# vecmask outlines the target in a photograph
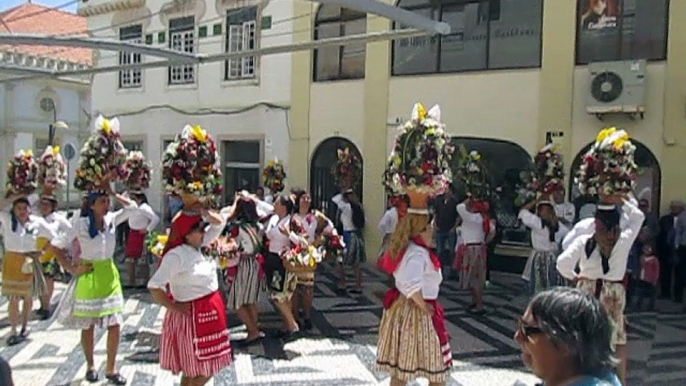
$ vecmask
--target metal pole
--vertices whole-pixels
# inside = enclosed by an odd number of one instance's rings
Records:
[[[57,118],[56,107],[53,101],[53,122],[49,124],[48,130],[49,130],[48,144],[49,146],[53,146],[54,142],[55,132],[55,123],[57,122]]]

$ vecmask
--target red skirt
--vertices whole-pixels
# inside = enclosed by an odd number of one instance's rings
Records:
[[[218,291],[210,295],[193,301],[190,316],[169,310],[166,313],[163,325],[160,348],[160,368],[171,371],[174,375],[181,373],[189,377],[212,377],[233,362],[233,358],[223,300]]]
[[[137,259],[141,257],[144,249],[147,232],[140,230],[135,230],[131,229],[128,235],[127,243],[125,253],[125,257],[130,258]]]

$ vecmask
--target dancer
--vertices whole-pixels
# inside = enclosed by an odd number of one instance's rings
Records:
[[[116,227],[127,220],[135,204],[126,197],[112,192],[109,182],[111,177],[109,175],[99,184],[103,189],[89,192],[88,199],[89,206],[77,221],[72,231],[52,241],[53,251],[60,264],[75,277],[63,297],[55,313],[63,325],[81,329],[81,342],[87,365],[86,380],[92,383],[97,382],[99,377],[94,361],[94,327],[97,325],[108,329],[106,377],[111,384],[125,385],[127,381],[116,369],[116,359],[120,338],[120,327],[123,322],[124,303],[119,272],[113,260],[116,243]],[[69,261],[66,257],[65,251],[72,243],[74,239],[78,240],[81,250],[81,260],[79,264]],[[124,208],[114,212],[110,212],[110,198],[112,194]]]
[[[280,254],[292,246],[303,242],[303,238],[293,229],[294,223],[291,219],[291,213],[293,213],[294,203],[290,198],[284,195],[278,195],[275,201],[275,213],[268,221],[265,234],[268,240],[268,253],[265,260],[266,280],[271,292],[271,297],[282,316],[284,327],[279,335],[285,338],[293,338],[300,329],[292,311],[291,299],[297,285],[297,278],[294,273],[287,272]]]
[[[472,293],[473,305],[469,308],[469,312],[482,315],[485,311],[483,307],[483,291],[486,279],[487,259],[487,240],[495,231],[494,224],[489,215],[489,206],[487,202],[468,198],[463,202],[457,205],[457,211],[462,221],[461,228],[462,245],[460,245],[457,255],[456,262],[460,270],[460,288],[464,290],[469,289]]]
[[[177,236],[184,240],[182,244],[174,247],[166,253],[158,269],[149,281],[148,286],[155,301],[167,309],[162,329],[160,353],[160,367],[175,374],[182,373],[181,386],[203,386],[217,373],[232,363],[232,352],[225,311],[225,306],[218,289],[216,261],[204,255],[200,248],[208,244],[220,235],[225,224],[221,216],[217,213],[202,209],[200,217],[185,217],[174,222]],[[168,285],[173,299],[168,297],[166,291]],[[208,219],[210,223],[209,227],[202,218]]]
[[[264,336],[259,327],[259,322],[257,304],[260,294],[265,286],[264,275],[264,259],[260,253],[263,236],[263,228],[259,221],[258,206],[255,199],[244,193],[236,195],[236,201],[233,207],[229,207],[226,213],[228,217],[224,236],[232,238],[237,245],[239,253],[237,265],[228,268],[230,285],[228,299],[228,306],[236,311],[239,318],[247,328],[248,334],[243,344],[247,346],[260,341]]]
[[[140,263],[143,255],[146,237],[148,233],[154,231],[160,220],[159,216],[155,213],[148,203],[147,197],[145,193],[141,191],[133,191],[129,193],[131,198],[136,203],[137,207],[129,216],[128,223],[130,229],[125,252],[129,287],[136,287],[136,265]],[[149,278],[149,266],[146,259],[142,259],[143,276],[146,282]]]
[[[345,250],[343,259],[337,266],[339,273],[339,289],[345,291],[347,286],[346,281],[345,266],[353,266],[355,274],[355,286],[350,292],[354,294],[362,294],[362,271],[361,264],[366,263],[366,250],[362,232],[365,225],[365,215],[362,206],[351,188],[341,193],[338,194],[331,199],[337,206],[340,213],[340,220],[343,226],[343,235],[345,246]]]
[[[0,202],[0,220],[4,244],[5,254],[3,259],[2,280],[2,295],[7,296],[9,300],[8,307],[9,311],[10,331],[7,342],[10,346],[18,344],[25,340],[30,334],[30,330],[28,326],[33,303],[33,290],[34,270],[36,266],[34,259],[38,259],[41,253],[37,243],[39,237],[50,240],[55,237],[55,233],[43,218],[31,215],[30,205],[26,195],[14,194]],[[22,312],[20,321],[19,308],[20,300],[22,304]],[[21,329],[18,335],[17,328],[21,322]],[[11,206],[10,211],[4,210]]]
[[[46,285],[46,290],[42,295],[40,299],[41,307],[37,312],[37,314],[41,320],[46,320],[50,318],[51,314],[50,305],[54,289],[54,284],[55,280],[60,278],[62,274],[60,266],[49,248],[46,249],[50,241],[46,238],[38,237],[38,248],[45,251],[40,258]],[[60,214],[56,213],[58,203],[56,197],[49,195],[42,195],[40,202],[40,211],[43,217],[53,231],[55,235],[64,235],[70,233],[73,225],[67,218]]]
[[[529,293],[532,295],[555,286],[562,286],[566,284],[557,271],[556,262],[562,240],[568,230],[557,217],[553,204],[545,199],[528,202],[520,211],[518,217],[531,231],[532,252],[526,265],[529,269],[524,271],[523,276],[528,283]],[[536,213],[532,213],[535,207]]]

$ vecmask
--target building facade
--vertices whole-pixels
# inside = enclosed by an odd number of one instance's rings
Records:
[[[62,121],[68,125],[68,130],[56,130],[54,144],[63,146],[67,143],[71,143],[78,149],[81,139],[87,135],[90,105],[90,88],[89,79],[79,78],[58,80],[46,78],[45,79],[19,80],[0,84],[0,159],[7,160],[20,150],[32,149],[37,156],[41,155],[48,143],[49,126],[56,121]],[[0,12],[0,33],[37,33],[49,35],[72,34],[85,34],[87,30],[85,18],[73,14],[30,3],[22,5]],[[18,70],[27,69],[57,70],[86,68],[92,65],[92,53],[90,49],[67,47],[30,46],[0,46],[0,63],[12,66]],[[22,76],[20,72],[0,71],[0,79],[6,79]],[[3,172],[0,176],[1,185],[0,189],[4,195],[7,175]],[[69,165],[70,181],[72,181],[76,163],[74,159]],[[66,199],[66,189],[61,190],[63,204]]]
[[[92,113],[119,118],[125,147],[142,150],[153,164],[155,173],[148,196],[153,207],[165,213],[165,194],[161,186],[160,160],[165,147],[187,124],[203,126],[216,139],[224,169],[226,200],[238,189],[254,189],[260,185],[263,166],[270,160],[277,158],[289,166],[288,144],[295,139],[289,125],[291,61],[291,54],[251,57],[199,66],[185,65],[151,69],[119,71],[93,75]],[[80,4],[78,13],[87,17],[91,36],[164,47],[190,53],[214,53],[243,51],[292,43],[292,3],[280,1],[265,1],[189,0],[185,1],[141,0],[92,0]],[[136,53],[99,51],[95,60],[99,67],[161,60]]]
[[[499,247],[504,254],[525,256],[527,240],[517,225],[513,191],[520,172],[547,140],[558,143],[565,158],[568,175],[575,173],[581,156],[602,127],[615,126],[628,130],[637,145],[637,159],[640,169],[637,192],[651,202],[654,213],[666,209],[670,200],[686,197],[686,183],[680,168],[686,159],[686,2],[678,0],[451,0],[436,2],[425,0],[401,0],[395,5],[450,24],[453,30],[449,36],[407,39],[293,54],[292,99],[291,120],[294,136],[308,139],[290,144],[291,183],[311,186],[316,202],[325,203],[335,191],[330,178],[321,175],[335,160],[331,151],[346,145],[362,154],[365,177],[360,191],[371,224],[377,222],[384,210],[385,196],[380,180],[397,124],[408,119],[414,102],[441,106],[443,120],[456,143],[482,152],[488,163],[494,185],[503,189],[497,215],[503,229]],[[297,41],[402,28],[385,19],[332,6],[295,2],[295,15],[313,15],[294,21]],[[645,109],[627,109],[637,113],[589,114],[589,95],[595,87],[605,94],[618,91],[601,81],[599,86],[590,70],[599,62],[621,62],[630,74],[640,67],[640,91],[645,93]],[[371,226],[366,235],[375,248],[380,241]],[[584,202],[573,189],[567,191],[579,206]],[[628,91],[630,80],[624,79]]]

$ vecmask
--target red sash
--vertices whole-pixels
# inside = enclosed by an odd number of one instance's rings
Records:
[[[444,363],[449,368],[452,364],[452,352],[450,346],[450,336],[445,325],[445,314],[442,305],[436,300],[429,300],[425,299],[424,301],[434,307],[434,313],[432,316],[432,323],[436,333],[438,336]],[[383,300],[384,309],[389,309],[395,301],[399,298],[400,294],[399,290],[397,288],[393,288],[388,290]]]
[[[191,311],[193,327],[193,346],[194,354],[198,360],[203,361],[209,360],[227,355],[231,355],[232,352],[225,310],[225,305],[219,291],[215,291],[214,293],[191,302]]]

